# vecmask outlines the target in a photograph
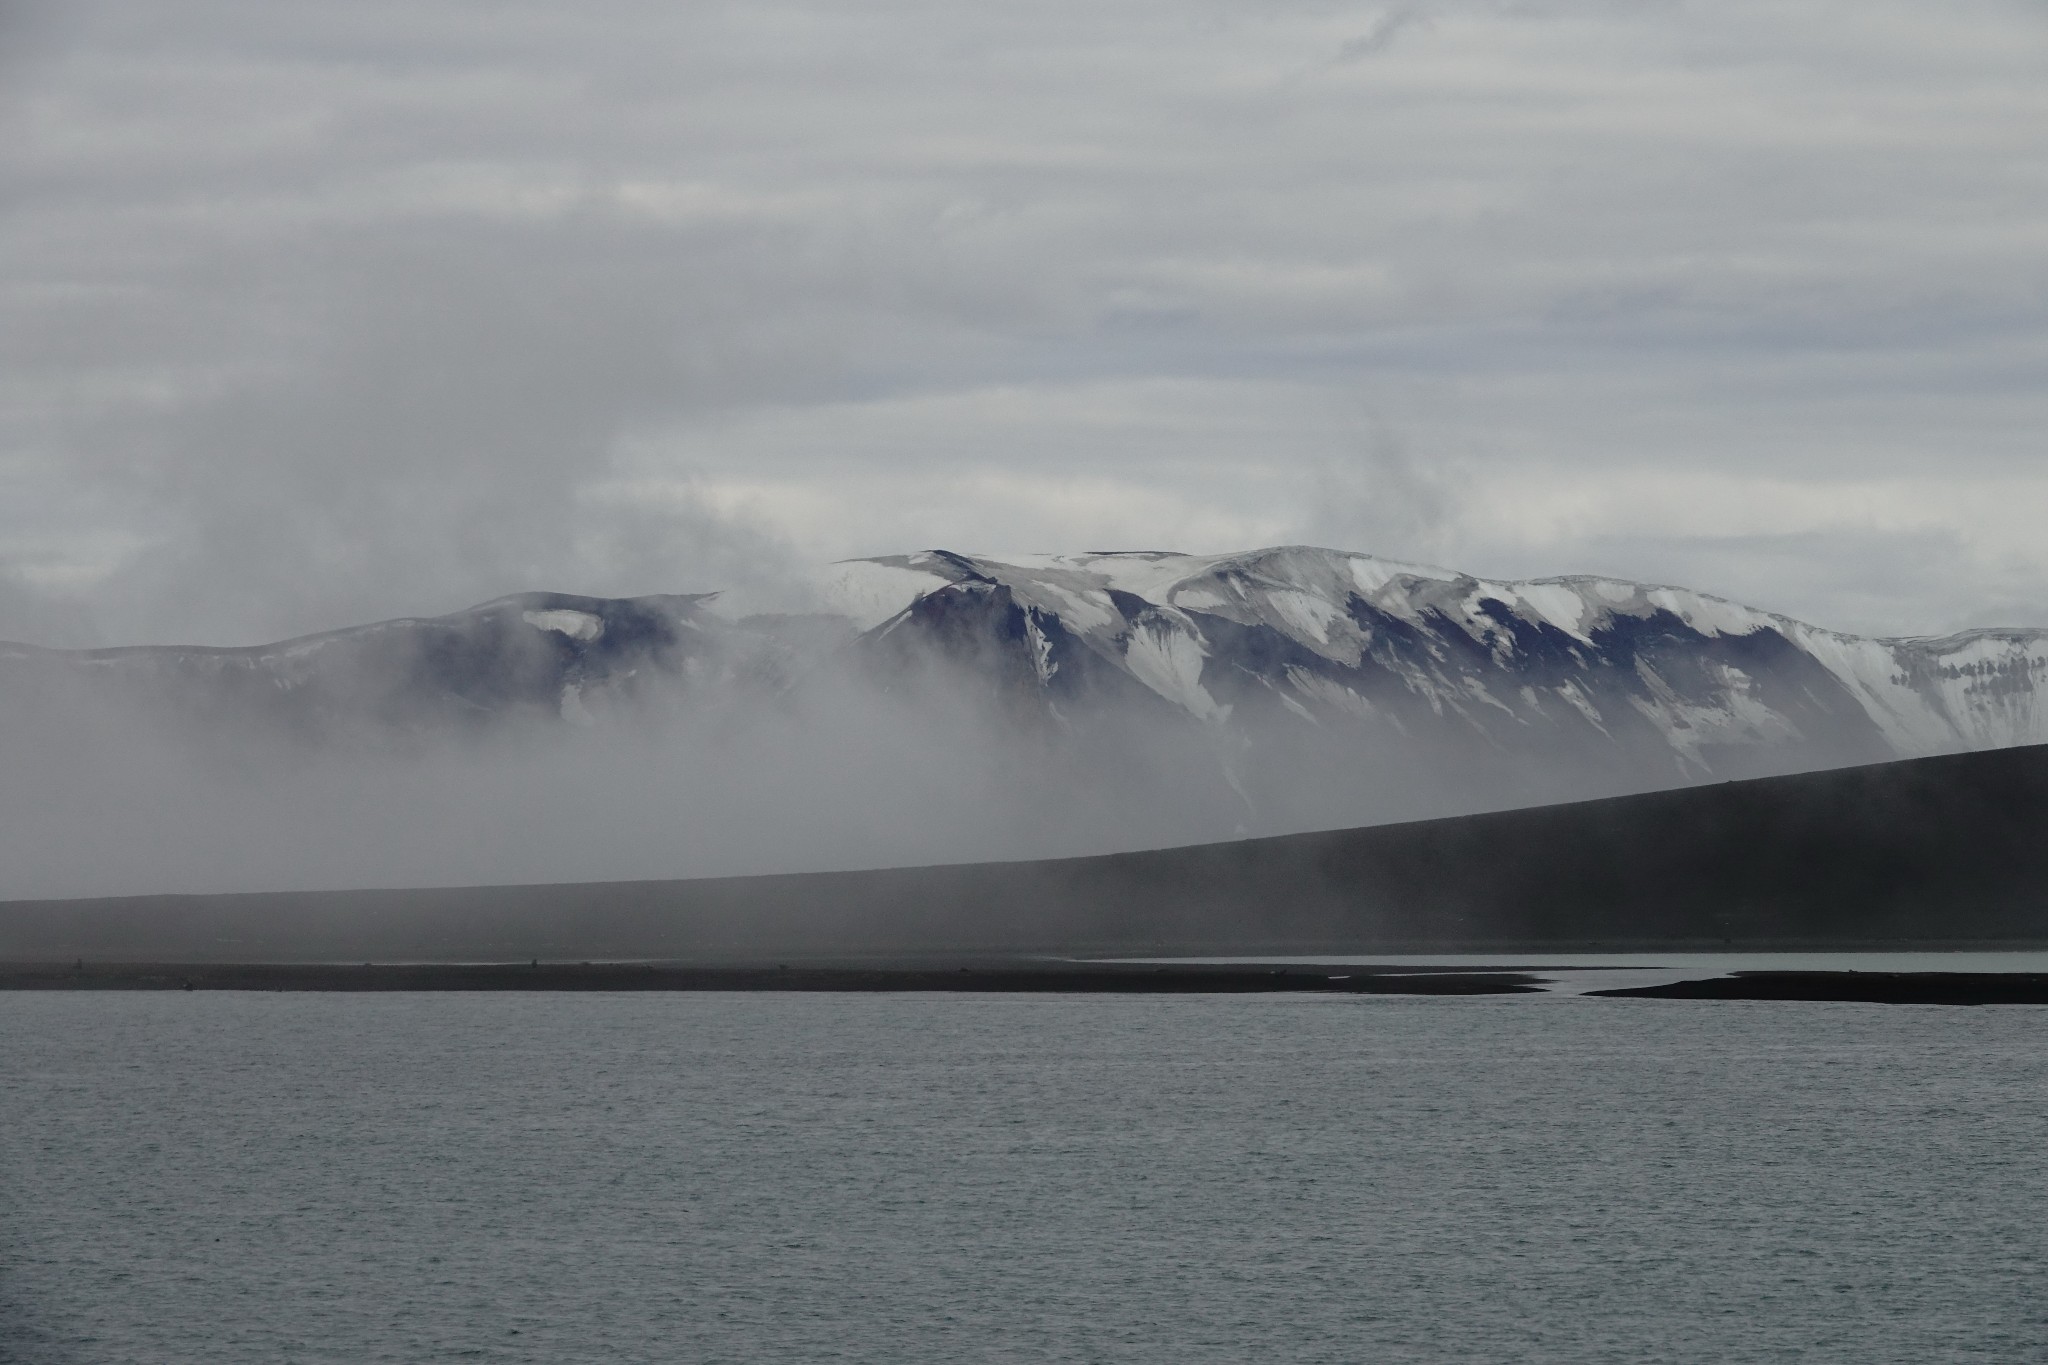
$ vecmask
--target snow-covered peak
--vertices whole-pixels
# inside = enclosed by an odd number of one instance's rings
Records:
[[[717,592],[707,601],[706,610],[717,618],[732,623],[755,617],[816,614],[842,617],[862,632],[877,627],[928,593],[946,587],[961,576],[960,571],[936,554],[922,553],[841,561],[784,579]]]
[[[605,627],[604,619],[595,613],[570,609],[524,610],[521,617],[526,623],[539,629],[556,632],[578,642],[593,642],[603,635]]]
[[[1760,658],[1786,648],[1802,654],[1902,754],[2048,739],[2048,631],[1980,631],[1938,640],[1874,640],[1851,636],[1684,588],[1585,575],[1499,580],[1351,552],[1295,544],[1216,556],[1154,550],[996,556],[940,550],[835,564],[820,581],[817,600],[861,631],[892,627],[919,599],[967,584],[998,585],[1026,615],[1040,674],[1053,677],[1046,630],[1062,632],[1159,697],[1188,714],[1221,721],[1231,708],[1217,699],[1218,670],[1252,670],[1290,706],[1309,715],[1316,700],[1353,712],[1367,705],[1358,687],[1331,679],[1378,666],[1436,707],[1517,710],[1495,694],[1503,685],[1527,693],[1535,670],[1628,668],[1646,690],[1630,705],[1649,709],[1683,752],[1707,743],[1755,743],[1786,732],[1791,723],[1756,699],[1764,683],[1733,662],[1701,664],[1720,690],[1713,701],[1686,700],[1637,653],[1643,628],[1721,658]],[[1215,638],[1223,626],[1269,633],[1339,671],[1312,677],[1298,667],[1221,657]],[[1604,726],[1586,682],[1559,690],[1561,700]],[[1493,674],[1462,672],[1448,661],[1465,655],[1486,659]]]
[[[1351,592],[1374,593],[1402,580],[1452,580],[1461,576],[1444,569],[1377,558],[1371,555],[1305,546],[1285,546],[1202,557],[1167,551],[1103,551],[1073,554],[998,557],[975,555],[958,556],[999,582],[1019,577],[1079,576],[1095,589],[1124,592],[1159,605],[1182,605],[1182,596],[1194,598],[1185,605],[1203,610],[1202,599],[1217,596],[1219,583],[1245,584],[1236,596],[1263,590],[1300,591],[1340,600]]]
[[[232,712],[257,694],[297,720],[369,707],[376,715],[472,719],[522,705],[585,718],[663,678],[708,697],[727,679],[828,686],[842,676],[883,677],[906,650],[947,652],[1012,707],[1037,696],[1055,727],[1113,715],[1199,722],[1225,753],[1249,752],[1250,736],[1312,725],[1312,750],[1347,734],[1367,752],[1424,752],[1456,735],[1493,753],[1571,758],[1622,750],[1697,775],[2048,741],[2048,630],[1979,630],[1937,638],[1877,639],[1847,635],[1687,589],[1582,574],[1515,581],[1318,547],[1290,545],[1213,556],[1149,550],[997,555],[940,550],[853,560],[715,595],[601,599],[549,593],[517,594],[443,617],[407,618],[248,649],[0,650],[0,666],[20,670],[71,669],[118,686],[186,688]]]
[[[1370,628],[1358,622],[1354,601],[1401,621],[1448,620],[1479,641],[1494,638],[1502,611],[1586,643],[1616,619],[1668,613],[1703,635],[1738,636],[1773,628],[1816,629],[1701,592],[1577,575],[1523,581],[1483,579],[1444,568],[1310,546],[1283,546],[1201,557],[1162,550],[994,556],[940,551],[850,562],[834,566],[827,606],[866,630],[905,609],[921,596],[971,577],[1002,584],[1023,604],[1056,613],[1068,629],[1084,634],[1123,630],[1126,615],[1110,594],[1126,594],[1164,612],[1199,612],[1248,626],[1267,625],[1325,657],[1355,662],[1371,640]]]

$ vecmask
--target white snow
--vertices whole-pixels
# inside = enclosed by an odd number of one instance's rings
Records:
[[[1306,636],[1320,646],[1329,642],[1329,627],[1336,621],[1349,619],[1342,606],[1298,590],[1281,589],[1267,592],[1264,596],[1279,618],[1294,629],[1295,638]]]
[[[1597,729],[1603,734],[1609,733],[1598,710],[1584,694],[1577,684],[1568,682],[1557,689],[1560,696],[1575,708]]]
[[[1353,584],[1361,594],[1370,598],[1402,577],[1436,581],[1453,581],[1461,576],[1454,572],[1434,567],[1387,560],[1368,555],[1352,554],[1341,556],[1348,561],[1349,573]]]
[[[1447,622],[1487,644],[1502,667],[1516,667],[1514,640],[1479,610],[1482,599],[1497,599],[1522,619],[1551,626],[1587,647],[1614,617],[1668,611],[1704,636],[1736,637],[1776,629],[1837,679],[1901,755],[2048,741],[2048,631],[1988,631],[1937,640],[1871,640],[1835,633],[1710,595],[1589,575],[1492,582],[1425,565],[1302,546],[1282,546],[1236,554],[1194,555],[1157,551],[977,556],[930,553],[836,564],[816,580],[814,598],[864,631],[891,622],[921,596],[960,580],[964,568],[1006,586],[1027,612],[1027,642],[1038,677],[1049,682],[1054,669],[1048,632],[1054,621],[1103,652],[1145,686],[1196,716],[1220,720],[1230,712],[1201,686],[1208,648],[1186,611],[1214,614],[1247,626],[1267,626],[1327,659],[1356,668],[1373,636],[1351,613],[1354,596],[1421,629],[1418,653],[1399,645],[1381,660],[1435,710],[1506,707],[1511,694],[1461,674],[1437,634]],[[1787,718],[1763,703],[1756,681],[1729,669],[1703,695],[1680,694],[1650,672],[1639,705],[1683,758],[1698,764],[1703,743],[1778,743],[1797,734]],[[1399,722],[1338,682],[1301,674],[1268,681],[1289,705],[1324,706]],[[586,612],[527,612],[529,622],[581,639],[595,639],[604,623]],[[1612,720],[1585,687],[1567,680],[1554,694],[1602,730]],[[1133,629],[1110,598],[1111,590],[1133,594],[1156,607]],[[719,614],[730,618],[737,603],[721,602]]]
[[[858,631],[869,630],[901,612],[920,597],[956,581],[957,572],[949,573],[943,561],[928,553],[909,556],[843,561],[806,572],[748,584],[711,595],[699,607],[707,616],[733,623],[759,616],[824,614],[845,619]]]
[[[2048,665],[2048,631],[1981,631],[1944,639],[1892,642],[1900,654],[1919,663],[1922,686],[1932,686],[1935,701],[1944,710],[1964,748],[1984,748],[2048,742]]]
[[[527,624],[543,630],[555,631],[578,641],[591,642],[600,638],[605,630],[603,618],[592,613],[568,609],[522,611],[522,618]]]
[[[1121,623],[1122,619],[1105,592],[1084,590],[1075,591],[1055,581],[1035,585],[1049,598],[1056,612],[1069,629],[1078,633],[1100,629]]]
[[[1138,552],[1076,556],[1069,561],[1073,567],[1096,576],[1105,587],[1131,593],[1152,602],[1164,604],[1174,600],[1179,585],[1211,573],[1216,565],[1231,557],[1200,557],[1161,552]]]
[[[1899,754],[1913,756],[1942,752],[1957,747],[1960,739],[1955,726],[1910,685],[1897,681],[1911,666],[1890,643],[1847,636],[1802,625],[1793,629],[1790,638],[1841,682],[1857,700]]]
[[[1124,658],[1132,675],[1154,691],[1198,717],[1219,720],[1227,718],[1229,708],[1220,706],[1202,687],[1200,678],[1206,655],[1199,641],[1177,624],[1149,622],[1132,631]]]
[[[1376,716],[1377,712],[1372,703],[1354,690],[1335,681],[1297,668],[1289,668],[1287,676],[1294,687],[1305,695],[1353,716],[1363,718]]]
[[[1514,606],[1526,606],[1541,620],[1585,643],[1593,643],[1584,628],[1591,610],[1579,593],[1565,583],[1553,581],[1539,581],[1502,587],[1503,599]]]
[[[1652,607],[1669,611],[1703,634],[1737,636],[1749,634],[1775,624],[1778,618],[1714,597],[1666,588],[1654,588],[1645,593],[1644,598]]]
[[[1052,658],[1052,641],[1045,635],[1036,612],[1026,614],[1026,634],[1033,651],[1033,660],[1035,671],[1041,683],[1049,682],[1060,666]]]
[[[955,580],[930,571],[867,560],[851,560],[832,566],[819,586],[822,599],[830,612],[849,618],[858,630],[869,630],[903,611],[918,599],[949,584]]]

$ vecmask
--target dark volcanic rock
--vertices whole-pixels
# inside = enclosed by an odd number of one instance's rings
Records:
[[[2048,746],[1933,758],[1457,818],[1076,859],[686,881],[18,902],[0,906],[0,961],[449,961],[631,958],[706,961],[920,954],[1208,955],[1505,948],[1957,946],[2048,942]]]
[[[402,964],[209,964],[175,963],[73,964],[0,965],[0,990],[234,990],[261,991],[787,991],[1151,994],[1258,994],[1282,992],[1338,994],[1478,995],[1526,993],[1540,989],[1537,979],[1525,973],[1356,968],[1189,966],[1127,966],[1086,963],[979,964],[966,966],[695,966],[655,963]]]
[[[1727,977],[1676,982],[1646,987],[1587,992],[1598,996],[1672,1000],[1851,1002],[1890,1004],[1964,1005],[2017,1004],[2048,1005],[2048,973],[2008,973],[1811,971],[1742,971]]]

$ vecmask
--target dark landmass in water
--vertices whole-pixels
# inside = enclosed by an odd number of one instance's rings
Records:
[[[1876,972],[1850,971],[1740,971],[1726,977],[1675,982],[1645,987],[1589,991],[1589,995],[1648,999],[1839,1002],[1947,1005],[2048,1004],[2048,974],[2028,973]]]
[[[944,968],[925,966],[705,966],[627,963],[427,964],[114,964],[110,963],[0,965],[0,989],[46,990],[451,991],[790,991],[1171,994],[1305,992],[1349,994],[1494,995],[1540,991],[1540,978],[1520,972],[1353,967],[1136,966],[1104,964],[998,964]]]
[[[0,962],[441,962],[643,960],[702,963],[897,958],[1308,956],[1329,953],[1996,948],[2048,945],[2048,745],[1931,758],[1423,822],[1066,860],[675,881],[442,889],[141,897],[0,904]]]

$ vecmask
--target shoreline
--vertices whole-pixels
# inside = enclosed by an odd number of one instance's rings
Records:
[[[639,962],[416,963],[296,963],[74,962],[0,963],[0,991],[219,991],[319,993],[632,992],[1075,994],[1159,995],[1304,993],[1350,995],[1477,996],[1551,994],[1548,971],[1609,969],[1554,966],[1136,964],[980,962],[958,963],[707,964]],[[1586,997],[1697,1002],[1783,1002],[1947,1005],[2048,1005],[2048,972],[1805,970],[1737,970],[1725,975],[1578,992]]]
[[[1902,1004],[1966,1006],[2003,1004],[2048,1005],[2048,973],[1915,972],[1751,970],[1713,978],[1685,980],[1648,986],[1588,991],[1589,996],[1661,1000]]]
[[[1134,964],[981,962],[957,963],[706,964],[637,962],[416,963],[0,963],[0,991],[219,991],[319,993],[634,992],[1073,994],[1161,995],[1303,993],[1349,995],[1482,996],[1553,994],[1546,972],[1612,970],[1553,966]],[[1808,970],[1736,970],[1725,975],[1575,992],[1606,999],[1947,1005],[2048,1005],[2048,972]]]
[[[526,963],[263,964],[73,962],[0,964],[0,990],[220,990],[322,992],[629,991],[1079,993],[1154,994],[1303,992],[1349,994],[1490,995],[1540,992],[1540,978],[1522,970],[1202,966],[981,963],[961,965],[720,965],[534,961]]]

